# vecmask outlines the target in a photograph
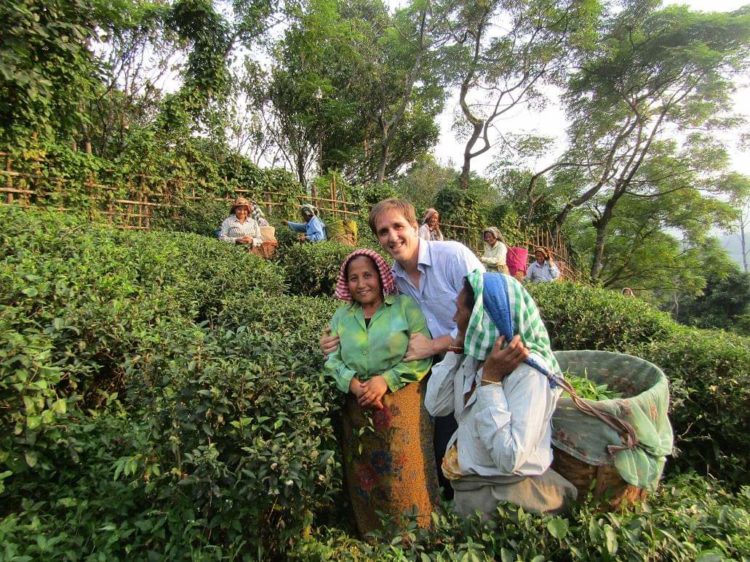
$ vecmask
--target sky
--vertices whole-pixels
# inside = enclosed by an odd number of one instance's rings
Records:
[[[503,119],[497,119],[497,128],[505,132],[527,132],[557,138],[556,144],[550,157],[561,153],[565,146],[566,119],[557,95],[553,92],[544,111],[529,111],[521,107]],[[455,113],[458,109],[458,99],[455,95],[447,100],[444,110],[439,119],[441,130],[440,138],[434,152],[440,164],[460,167],[463,161],[464,143],[456,140],[454,133],[451,129]],[[679,4],[686,5],[694,11],[731,11],[749,3],[750,0],[690,0],[674,1],[666,0],[663,5]],[[732,169],[750,176],[750,151],[743,151],[738,148],[739,130],[723,139],[730,153]],[[750,120],[750,77],[745,77],[743,81],[737,84],[737,91],[734,97],[735,112],[744,115]],[[495,155],[490,151],[472,161],[472,170],[481,173],[492,161]]]

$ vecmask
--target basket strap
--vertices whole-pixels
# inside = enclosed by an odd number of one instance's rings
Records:
[[[551,388],[559,386],[569,394],[574,404],[578,410],[587,415],[595,417],[617,432],[623,441],[622,445],[607,445],[607,451],[612,455],[619,451],[632,449],[638,445],[639,441],[635,429],[630,423],[611,414],[580,398],[572,385],[561,376],[555,374],[546,369],[536,361],[533,357],[528,357],[525,362],[542,373],[548,380]]]

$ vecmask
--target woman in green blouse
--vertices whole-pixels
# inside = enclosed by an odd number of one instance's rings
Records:
[[[336,290],[337,298],[349,302],[337,310],[331,322],[331,332],[340,337],[340,346],[328,359],[325,366],[327,374],[333,377],[338,388],[343,392],[350,392],[357,397],[360,406],[379,409],[382,405],[381,400],[387,391],[394,392],[409,383],[421,380],[430,369],[431,359],[426,359],[406,362],[402,360],[408,346],[410,336],[416,332],[430,337],[423,314],[414,300],[405,295],[395,295],[395,285],[390,268],[379,254],[371,250],[363,249],[354,252],[347,257],[342,266]]]
[[[351,253],[342,264],[335,297],[348,302],[336,310],[330,324],[331,333],[340,337],[339,347],[327,359],[324,372],[334,380],[336,387],[347,395],[343,421],[344,429],[343,449],[346,480],[359,529],[364,534],[380,527],[377,511],[390,514],[397,523],[405,513],[416,512],[419,524],[427,525],[437,497],[436,472],[432,447],[432,426],[422,400],[423,390],[418,383],[429,371],[432,359],[403,361],[411,335],[417,333],[430,337],[423,314],[414,300],[405,295],[397,295],[391,270],[381,256],[372,250],[362,249]]]

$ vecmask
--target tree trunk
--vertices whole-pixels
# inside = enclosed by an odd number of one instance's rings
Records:
[[[601,220],[597,223],[596,230],[596,239],[594,253],[594,258],[591,270],[591,277],[592,281],[596,282],[598,281],[604,266],[604,259],[603,261],[606,235],[606,228],[608,221]]]
[[[466,145],[464,152],[464,160],[460,177],[460,187],[465,190],[468,189],[471,167],[471,159],[473,158],[472,149],[480,135],[483,127],[483,121],[478,122],[473,122],[473,132]]]
[[[302,151],[298,151],[296,155],[296,170],[298,179],[301,185],[306,186],[305,167],[305,157]]]
[[[381,185],[384,181],[386,166],[387,161],[389,152],[389,144],[382,142],[381,149],[380,160],[377,173],[377,183]]]

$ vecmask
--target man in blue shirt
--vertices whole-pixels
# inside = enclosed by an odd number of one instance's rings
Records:
[[[300,237],[301,241],[317,242],[326,240],[325,226],[322,220],[318,217],[316,208],[312,205],[308,204],[304,204],[300,209],[305,223],[298,223],[287,221],[288,227],[296,232],[302,233]]]

